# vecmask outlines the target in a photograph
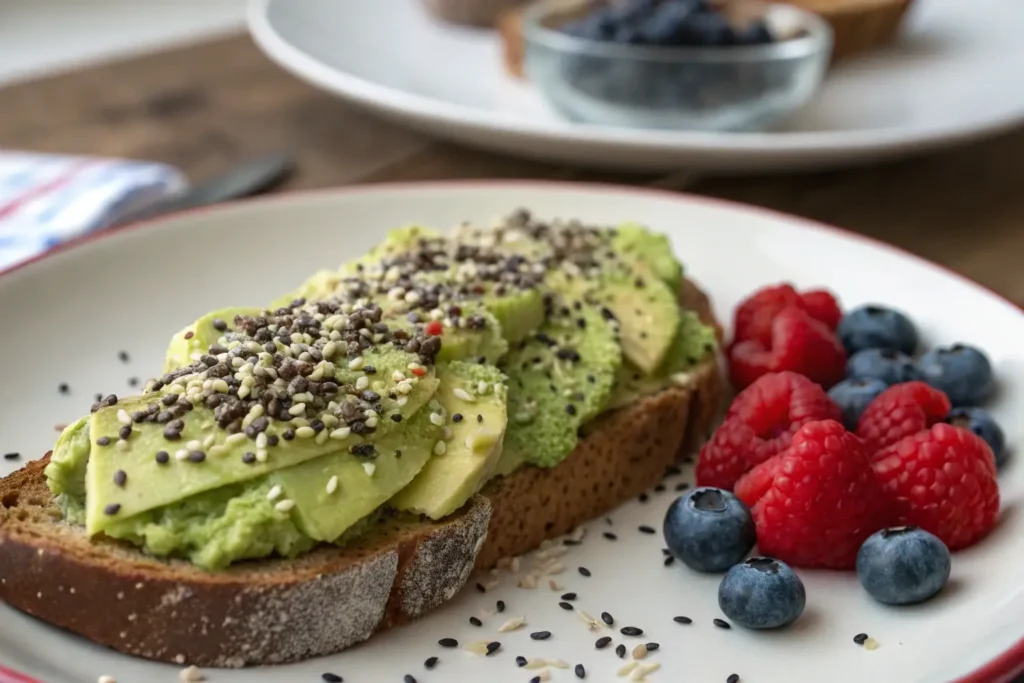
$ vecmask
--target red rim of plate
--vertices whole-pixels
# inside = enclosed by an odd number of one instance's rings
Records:
[[[305,197],[389,192],[415,189],[486,188],[516,187],[526,189],[594,190],[678,200],[767,216],[860,241],[896,253],[922,264],[936,267],[960,282],[977,287],[1005,302],[1024,314],[1024,307],[999,293],[960,274],[944,265],[933,262],[899,247],[849,230],[758,206],[675,191],[601,183],[584,183],[553,181],[511,180],[456,180],[452,181],[402,182],[294,191],[274,195],[254,197],[215,205],[190,209],[143,221],[83,235],[0,271],[0,278],[12,274],[44,259],[120,233],[158,225],[184,217],[216,212],[233,206],[271,204]],[[1010,681],[1024,670],[1024,635],[1016,643],[1000,655],[974,671],[951,683],[1002,683]],[[0,683],[41,683],[36,680],[0,666]]]

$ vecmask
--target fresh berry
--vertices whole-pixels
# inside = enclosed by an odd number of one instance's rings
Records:
[[[1000,468],[1005,463],[1007,454],[1004,433],[1001,427],[987,411],[981,408],[954,408],[949,414],[945,421],[952,425],[970,430],[984,440],[989,446],[992,451],[996,467]]]
[[[877,379],[883,381],[888,386],[922,379],[921,374],[911,358],[901,352],[888,349],[873,348],[859,351],[851,356],[847,362],[846,369],[847,378],[868,379]]]
[[[891,387],[874,399],[862,413],[856,431],[871,454],[904,438],[927,429],[945,418],[950,410],[949,400],[943,393],[922,382],[911,382]]]
[[[837,333],[848,353],[853,354],[864,349],[877,348],[889,349],[912,355],[918,344],[918,334],[914,325],[906,315],[893,309],[878,305],[867,305],[855,309],[842,318],[837,327]]]
[[[884,529],[869,537],[858,552],[856,566],[858,577],[862,585],[873,598],[886,604],[903,605],[923,602],[938,593],[947,583],[951,569],[950,551],[942,541],[934,535],[917,527],[905,526]]]
[[[806,599],[805,586],[795,572],[785,563],[766,557],[754,557],[734,566],[728,571],[719,586],[718,597],[720,609],[733,622],[752,629],[773,629],[786,626],[794,622],[804,610]]]
[[[999,509],[999,495],[994,458],[990,447],[973,432],[940,422],[925,431],[911,435],[875,453],[872,458],[873,469],[887,496],[894,502],[898,524],[918,526],[936,535],[953,551],[969,546],[984,536],[994,527]]]
[[[724,422],[702,449],[696,469],[696,482],[702,486],[714,486],[730,489],[747,470],[788,448],[794,432],[802,425],[813,420],[838,419],[840,411],[819,385],[796,373],[784,372],[762,376],[738,395],[730,407]]]
[[[754,525],[749,510],[731,493],[721,489],[703,487],[694,490],[676,500],[666,512],[663,529],[666,543],[672,554],[693,569],[703,572],[723,572],[744,559],[755,544],[756,539]]]
[[[981,404],[993,393],[995,385],[992,367],[986,355],[976,347],[956,343],[952,347],[935,349],[923,355],[917,363],[924,381],[946,393],[953,406],[975,406]]]
[[[760,289],[739,304],[734,315],[734,342],[754,340],[767,347],[772,344],[772,321],[783,309],[793,306],[801,309],[830,328],[835,329],[841,316],[841,312],[834,296],[829,292],[822,290],[811,290],[801,295],[789,283]]]
[[[828,327],[799,308],[792,306],[784,309],[773,318],[771,328],[771,343],[767,347],[753,339],[735,343],[729,351],[730,373],[733,384],[739,388],[746,387],[762,375],[773,372],[790,371],[800,373],[827,388],[841,381],[845,372],[846,356],[842,346]]]
[[[836,385],[829,390],[828,395],[842,410],[842,420],[847,429],[855,431],[861,415],[872,400],[888,388],[887,384],[881,380],[868,378],[869,379],[848,379]]]
[[[771,487],[782,463],[782,454],[772,457],[756,466],[745,474],[737,481],[733,490],[736,496],[746,505],[751,508],[758,502]]]
[[[790,449],[781,455],[773,482],[756,503],[752,511],[757,530],[758,546],[761,552],[796,566],[841,569],[853,569],[858,548],[870,534],[886,525],[888,514],[886,503],[866,455],[862,442],[835,420],[807,423],[796,432]]]

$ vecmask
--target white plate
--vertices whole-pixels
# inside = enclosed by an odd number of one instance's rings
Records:
[[[1024,9],[1016,0],[920,0],[901,43],[835,69],[816,101],[789,122],[784,130],[762,134],[661,132],[572,124],[550,110],[535,90],[504,74],[497,37],[492,32],[455,28],[430,19],[417,0],[250,0],[249,27],[256,41],[274,61],[309,83],[408,125],[470,145],[562,163],[576,163],[621,169],[754,171],[820,167],[869,162],[956,143],[1008,128],[1024,120],[1024,88],[1020,88],[1018,75],[1024,68],[1024,42],[1020,38]]]
[[[158,370],[169,335],[207,310],[226,305],[259,305],[299,283],[308,273],[362,253],[389,228],[414,221],[443,228],[466,218],[483,221],[522,205],[546,216],[574,216],[601,222],[636,219],[670,234],[690,273],[708,289],[723,320],[740,297],[763,284],[788,279],[802,286],[827,284],[849,305],[881,300],[913,312],[928,342],[969,340],[989,350],[1003,385],[995,410],[1014,445],[1024,439],[1024,425],[1012,418],[1024,414],[1024,318],[1017,308],[979,287],[926,262],[865,239],[789,217],[693,197],[610,187],[527,183],[458,183],[297,194],[197,212],[99,236],[0,277],[0,378],[0,450],[40,455],[55,441],[54,423],[67,422],[87,411],[95,391],[127,393],[127,378]],[[955,555],[952,586],[936,600],[915,608],[887,609],[869,600],[850,573],[802,571],[808,594],[807,611],[793,628],[772,634],[715,628],[717,578],[662,564],[662,538],[637,532],[640,523],[658,527],[673,492],[654,494],[648,503],[633,502],[611,513],[614,524],[592,522],[586,542],[566,557],[570,571],[554,578],[579,596],[578,605],[595,615],[608,610],[620,625],[639,625],[662,649],[651,658],[664,666],[650,682],[720,682],[735,671],[748,683],[943,681],[971,672],[1012,649],[1024,634],[1024,592],[1018,558],[1024,556],[1024,466],[1014,458],[1001,476],[1005,503],[1001,527],[977,547]],[[596,638],[574,614],[558,609],[556,595],[546,585],[536,590],[519,589],[507,578],[486,596],[470,588],[444,608],[413,625],[393,630],[339,655],[290,666],[256,670],[208,672],[211,683],[318,683],[320,672],[336,671],[349,683],[400,683],[407,672],[423,683],[527,682],[531,675],[515,667],[514,656],[555,657],[585,665],[592,681],[614,681],[619,661],[611,650],[594,651]],[[178,669],[115,654],[0,606],[0,662],[49,683],[94,683],[102,673],[122,683],[173,683]],[[488,659],[437,647],[437,639],[500,639],[503,649]],[[500,598],[508,604],[506,613],[475,629],[466,620]],[[506,617],[526,616],[527,628],[500,636],[495,629]],[[882,646],[869,652],[851,642],[857,632],[870,633]],[[527,634],[544,629],[555,633],[549,642],[532,642]],[[425,672],[422,662],[433,654],[443,660],[434,672]],[[1024,664],[1024,652],[1009,652],[1008,665]],[[575,680],[571,670],[555,672],[554,682]],[[689,627],[672,622],[674,614],[695,619]],[[591,579],[575,573],[580,564],[593,570]],[[120,349],[131,353],[130,365],[117,360]],[[70,383],[71,395],[58,394],[60,382]],[[616,543],[601,537],[609,529],[620,536]],[[13,470],[13,463],[0,461],[0,474]]]

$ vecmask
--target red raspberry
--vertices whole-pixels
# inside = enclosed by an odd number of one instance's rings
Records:
[[[772,457],[753,468],[741,477],[735,484],[734,493],[748,508],[752,508],[764,495],[771,487],[780,469],[784,453]]]
[[[939,422],[927,430],[908,436],[876,453],[872,459],[874,471],[884,490],[895,503],[900,524],[918,526],[936,535],[952,550],[964,548],[978,541],[995,526],[1000,500],[993,455],[988,445],[979,437],[968,430]]]
[[[759,377],[770,372],[790,371],[797,372],[828,388],[843,379],[845,371],[846,355],[844,348],[835,335],[826,325],[816,320],[797,307],[787,307],[774,317],[771,328],[771,345],[766,347],[756,340],[742,341],[733,345],[729,352],[730,374],[733,384],[740,388],[747,386]]]
[[[807,423],[794,436],[791,448],[779,457],[775,477],[752,509],[760,552],[797,566],[842,569],[854,568],[858,548],[870,534],[887,525],[888,519],[886,503],[860,440],[834,420]]]
[[[870,455],[906,437],[923,431],[946,417],[951,408],[950,402],[944,393],[920,381],[915,381],[896,385],[886,390],[871,401],[860,417],[856,432],[864,442]]]
[[[752,467],[785,450],[791,444],[792,434],[802,425],[812,420],[839,419],[840,410],[820,386],[801,375],[789,371],[762,376],[736,397],[729,409],[724,422],[702,449],[696,469],[697,485],[731,489],[739,477]]]
[[[734,317],[734,343],[741,341],[754,340],[767,347],[771,344],[773,319],[786,307],[796,306],[827,325],[831,329],[835,329],[842,314],[834,297],[826,290],[811,290],[801,295],[788,282],[778,285],[764,288],[757,291],[739,304]]]

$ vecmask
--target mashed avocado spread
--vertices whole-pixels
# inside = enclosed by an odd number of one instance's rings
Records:
[[[506,475],[521,467],[554,467],[573,451],[585,426],[605,412],[678,382],[715,348],[714,332],[676,302],[683,271],[664,237],[632,224],[617,229],[585,226],[575,221],[540,222],[521,209],[491,229],[462,226],[449,236],[417,226],[395,230],[371,253],[334,271],[323,271],[264,309],[225,308],[205,315],[172,337],[162,374],[148,382],[142,395],[99,400],[88,415],[68,426],[56,443],[45,475],[68,523],[85,526],[87,533],[132,543],[153,556],[183,558],[209,571],[237,562],[274,556],[296,557],[321,544],[344,544],[374,529],[381,516],[417,514],[438,520],[456,511],[492,477]]]

